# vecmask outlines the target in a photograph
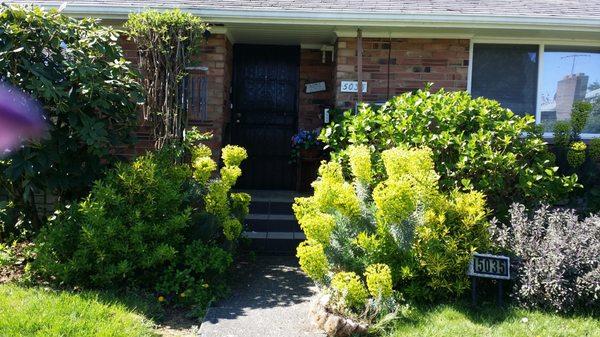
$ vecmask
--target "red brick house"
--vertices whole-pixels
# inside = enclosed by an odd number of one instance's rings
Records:
[[[600,88],[600,0],[502,0],[209,0],[175,0],[163,2],[136,0],[69,0],[63,12],[76,17],[93,16],[107,24],[119,26],[129,13],[150,9],[161,10],[175,8],[196,14],[212,25],[211,35],[202,47],[201,66],[194,70],[190,84],[191,114],[189,123],[214,132],[213,148],[218,149],[229,142],[246,146],[250,155],[241,187],[256,189],[293,189],[295,176],[289,165],[290,137],[299,130],[322,127],[327,118],[327,108],[353,108],[357,102],[380,102],[400,93],[423,87],[426,82],[434,82],[433,89],[468,90],[474,95],[494,98],[520,114],[534,114],[540,123],[570,117],[559,110],[572,103],[575,96],[582,98]],[[31,1],[12,1],[40,5],[47,8],[60,6],[62,1],[45,0]],[[126,56],[135,62],[137,57],[134,46],[123,40]],[[584,137],[591,137],[600,132],[600,125],[590,127]],[[364,83],[362,95],[358,93],[359,80]],[[569,78],[578,85],[563,85]],[[147,147],[152,142],[148,140],[139,147]]]

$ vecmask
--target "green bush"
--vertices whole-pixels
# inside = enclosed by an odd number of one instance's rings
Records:
[[[223,278],[231,263],[236,241],[241,231],[241,222],[247,213],[249,196],[229,192],[241,172],[237,165],[246,157],[243,148],[226,147],[223,151],[224,162],[228,164],[221,169],[221,179],[204,180],[212,174],[217,165],[173,164],[179,161],[172,150],[164,149],[160,152],[147,154],[130,163],[120,163],[101,180],[96,182],[89,196],[79,203],[70,205],[57,212],[43,229],[36,241],[38,252],[33,267],[42,276],[65,284],[103,288],[133,286],[154,290],[167,299],[207,301],[223,287]],[[192,163],[209,161],[210,150],[203,145],[193,150]],[[231,153],[235,153],[234,158],[228,158]]]
[[[586,159],[586,154],[585,152],[587,147],[585,143],[581,141],[578,141],[571,144],[567,153],[567,160],[569,164],[572,168],[577,168],[583,165]]]
[[[586,214],[600,211],[600,160],[600,140],[596,139],[592,139],[589,143],[589,148],[581,139],[581,132],[585,130],[591,124],[587,121],[594,116],[594,105],[588,102],[574,102],[570,121],[556,122],[554,130],[554,145],[553,150],[556,155],[556,160],[560,168],[559,173],[564,173],[577,174],[579,181],[583,187],[570,194],[567,204],[571,207],[575,208],[582,214]],[[589,149],[589,153],[585,152]]]
[[[570,123],[572,128],[573,135],[575,139],[579,139],[579,134],[583,131],[586,126],[591,112],[593,108],[592,103],[583,101],[580,101],[573,104]]]
[[[554,130],[553,128],[554,136],[554,144],[557,146],[566,148],[569,145],[572,133],[571,123],[564,121],[557,121],[554,125]]]
[[[392,298],[397,298],[398,292],[410,299],[429,300],[458,296],[468,289],[468,279],[465,272],[472,253],[476,251],[485,252],[490,245],[484,196],[477,191],[441,193],[430,149],[392,148],[372,156],[367,146],[353,146],[348,149],[352,180],[344,180],[341,164],[335,161],[323,163],[319,170],[319,178],[313,183],[314,193],[311,197],[297,198],[293,207],[296,216],[308,239],[299,246],[297,253],[301,268],[319,285],[332,291],[333,298],[345,303],[336,307],[355,314]],[[382,158],[385,168],[381,181],[371,188],[368,179],[373,175],[372,158]]]
[[[593,161],[600,162],[600,138],[595,138],[590,141],[589,146],[589,153],[590,157]]]
[[[44,193],[58,197],[59,201],[74,200],[88,193],[94,181],[102,176],[107,166],[112,165],[115,159],[115,148],[133,142],[132,132],[137,120],[137,103],[140,99],[141,89],[137,82],[138,78],[117,42],[119,33],[110,27],[102,26],[94,19],[74,19],[61,14],[55,10],[44,11],[38,7],[26,7],[3,5],[0,10],[0,78],[5,82],[21,89],[37,100],[45,111],[49,137],[39,141],[26,143],[23,148],[0,161],[0,190],[9,196],[10,218],[5,221],[5,232],[15,232],[15,223],[20,225],[19,230],[38,230],[44,220],[38,203],[41,198],[34,198],[35,194]]]
[[[333,277],[331,283],[331,287],[334,292],[334,295],[344,302],[344,305],[350,308],[354,308],[363,309],[368,298],[368,294],[367,290],[359,276],[352,272],[338,272]]]
[[[348,155],[345,151],[348,145],[366,145],[377,154],[384,150],[404,144],[417,147],[424,146],[431,148],[436,171],[440,174],[440,186],[444,191],[473,188],[487,195],[488,203],[496,214],[505,214],[510,204],[516,200],[529,203],[541,200],[552,201],[559,199],[574,188],[577,180],[576,175],[564,177],[557,174],[551,157],[532,116],[519,117],[509,110],[502,108],[498,102],[482,98],[473,99],[467,92],[446,92],[442,90],[434,93],[427,90],[419,90],[413,93],[405,93],[390,100],[378,109],[362,105],[357,114],[347,111],[340,120],[323,129],[321,138],[333,152],[333,157],[347,160]],[[379,157],[374,162],[374,182],[384,179],[384,165]]]

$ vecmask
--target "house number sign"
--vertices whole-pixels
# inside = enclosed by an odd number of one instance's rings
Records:
[[[490,279],[496,279],[498,288],[497,301],[498,305],[503,306],[503,280],[510,280],[510,257],[500,255],[484,254],[474,253],[470,262],[467,274],[471,277],[472,283],[472,302],[475,306],[477,302],[477,284],[479,278]]]
[[[358,81],[341,81],[341,92],[358,92]],[[367,92],[367,82],[363,80],[362,85],[362,92],[365,93]]]
[[[487,278],[509,280],[510,278],[510,258],[506,256],[483,254],[479,254],[475,253],[470,262],[468,275],[471,276]]]

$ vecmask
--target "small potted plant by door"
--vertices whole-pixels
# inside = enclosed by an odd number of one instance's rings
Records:
[[[296,163],[297,169],[297,190],[300,192],[306,192],[310,190],[310,185],[316,178],[319,164],[323,157],[323,143],[318,138],[321,129],[317,129],[313,130],[302,130],[291,138],[292,154],[291,163]]]

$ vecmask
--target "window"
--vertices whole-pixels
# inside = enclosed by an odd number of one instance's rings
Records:
[[[476,97],[486,97],[496,100],[519,115],[532,114],[542,125],[550,138],[555,121],[570,120],[573,104],[578,101],[586,101],[592,103],[593,109],[582,135],[583,138],[600,136],[600,48],[584,48],[538,45],[473,43],[472,64],[470,82],[470,93]]]
[[[473,50],[473,58],[471,92],[474,97],[485,97],[499,101],[505,107],[520,115],[529,114],[535,115],[536,107],[538,68],[538,53],[539,47],[535,45],[479,44],[475,44]]]
[[[207,74],[208,68],[204,67],[190,67],[185,69],[188,71],[188,75],[186,79],[183,83],[184,87],[183,91],[185,95],[184,98],[187,107],[189,119],[196,121],[207,121],[208,119],[207,107],[208,99],[208,81]]]
[[[556,121],[565,121],[570,119],[573,103],[579,101],[587,101],[592,103],[594,107],[583,133],[591,133],[600,134],[600,51],[571,48],[563,48],[546,46],[543,57],[543,65],[542,82],[540,86],[541,96],[540,120],[544,127],[545,131],[551,132]]]

